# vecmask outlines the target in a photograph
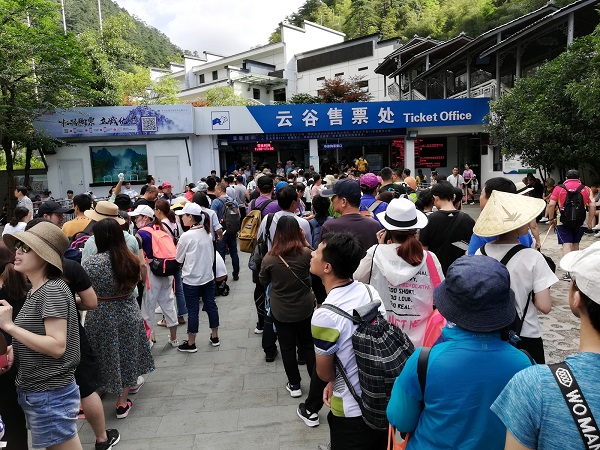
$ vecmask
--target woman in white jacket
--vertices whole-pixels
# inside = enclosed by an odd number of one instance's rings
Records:
[[[442,269],[437,257],[432,253],[424,250],[417,236],[417,230],[424,228],[427,224],[427,217],[417,209],[412,201],[405,198],[391,200],[386,211],[380,213],[376,216],[384,227],[378,234],[379,243],[369,248],[354,275],[354,279],[371,285],[377,289],[384,303],[387,313],[389,322],[401,329],[408,335],[415,347],[422,346],[427,320],[433,311],[433,290],[443,277]]]

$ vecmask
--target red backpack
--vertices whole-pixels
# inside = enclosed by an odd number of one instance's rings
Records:
[[[164,231],[157,225],[153,225],[152,227],[143,228],[152,236],[152,250],[153,258],[149,263],[149,267],[153,274],[160,277],[164,277],[174,275],[180,267],[176,260],[176,248],[172,237],[169,233]]]

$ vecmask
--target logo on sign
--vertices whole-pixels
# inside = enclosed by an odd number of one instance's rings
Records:
[[[341,149],[343,148],[343,144],[341,143],[325,143],[327,144],[323,144],[322,148],[325,150]]]
[[[230,120],[229,111],[211,111],[212,130],[230,130]]]

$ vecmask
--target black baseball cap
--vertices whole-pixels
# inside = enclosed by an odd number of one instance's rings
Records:
[[[59,203],[49,200],[41,203],[38,209],[38,216],[41,217],[45,214],[51,214],[55,213],[60,214],[70,214],[74,213],[74,209],[70,209],[66,207],[62,207]]]
[[[262,175],[264,176],[260,176],[257,180],[256,183],[259,189],[262,191],[272,188],[274,184],[273,183],[273,178],[267,175]]]
[[[321,191],[320,195],[325,197],[329,197],[338,196],[350,199],[355,199],[361,197],[361,191],[359,182],[360,181],[348,178],[347,178],[336,181],[333,185],[332,188]]]

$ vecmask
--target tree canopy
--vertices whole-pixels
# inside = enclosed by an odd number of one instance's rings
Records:
[[[373,33],[381,33],[384,38],[398,37],[407,40],[416,34],[441,39],[449,39],[463,32],[474,37],[493,28],[523,15],[545,5],[548,0],[361,0],[307,0],[300,8],[286,17],[287,22],[299,27],[305,19],[345,33],[347,40]],[[281,38],[278,29],[271,35],[270,42],[278,42]],[[561,7],[571,3],[575,0],[556,0],[556,4]]]
[[[505,94],[491,106],[489,130],[491,141],[500,147],[507,157],[519,156],[526,165],[546,171],[558,169],[562,177],[569,168],[591,167],[600,177],[600,130],[596,124],[600,115],[600,92],[598,88],[600,37],[597,30],[593,35],[578,39],[563,53],[553,60],[542,65],[535,75],[518,80],[511,94]]]
[[[0,144],[5,155],[9,183],[12,182],[13,162],[18,149],[27,148],[31,154],[31,149],[53,144],[54,141],[38,133],[32,126],[33,121],[43,113],[61,107],[91,106],[97,101],[98,94],[93,87],[94,76],[90,70],[89,61],[81,50],[72,33],[64,33],[60,23],[59,9],[57,3],[47,0],[0,0]]]

